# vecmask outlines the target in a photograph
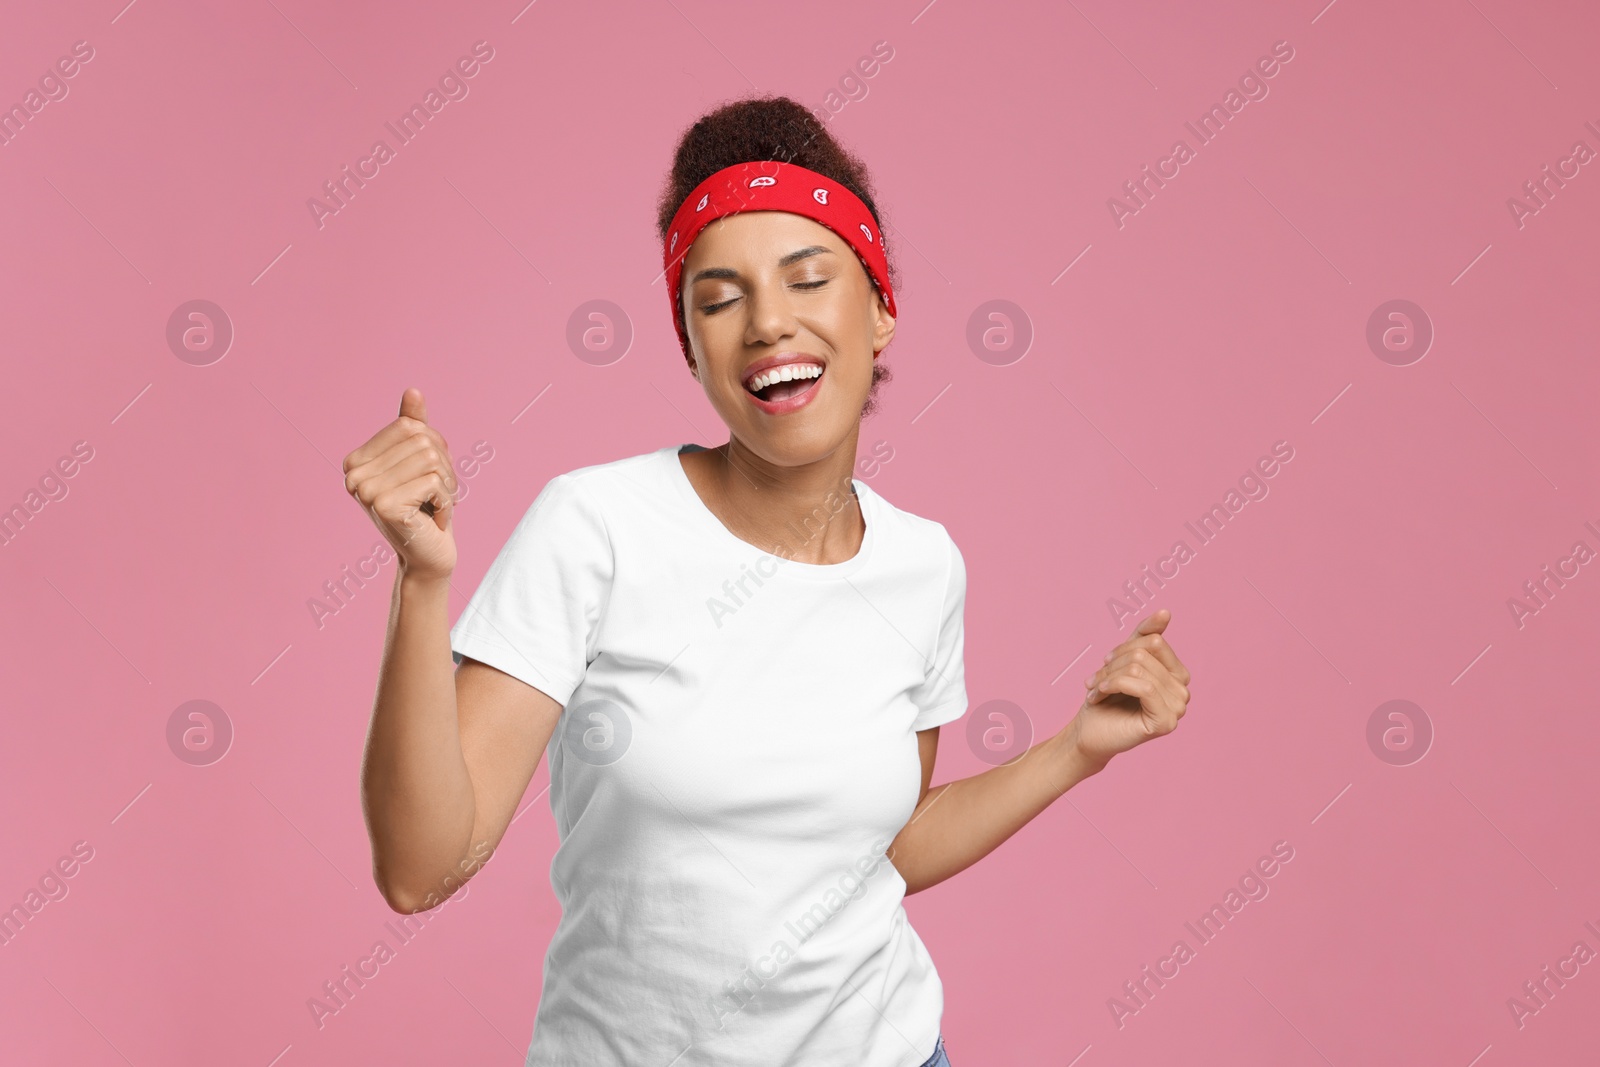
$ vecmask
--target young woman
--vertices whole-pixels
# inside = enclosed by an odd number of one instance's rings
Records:
[[[1117,753],[1172,730],[1185,712],[1190,676],[1165,639],[1166,609],[1144,620],[1087,680],[1087,698],[1067,727],[1011,762],[930,790],[940,727],[967,711],[963,663],[964,561],[943,525],[898,509],[852,475],[862,418],[886,373],[879,360],[896,333],[896,307],[881,226],[865,172],[804,107],[784,97],[739,101],[703,116],[682,138],[659,212],[667,290],[688,368],[729,430],[719,447],[672,446],[555,475],[533,501],[452,629],[448,624],[455,481],[447,440],[429,423],[420,392],[406,389],[397,418],[345,458],[346,484],[398,553],[397,579],[361,779],[377,886],[397,912],[424,911],[445,899],[492,855],[546,750],[559,843],[550,874],[563,914],[547,952],[528,1065],[927,1067],[944,1064],[942,984],[901,900],[968,868]]]

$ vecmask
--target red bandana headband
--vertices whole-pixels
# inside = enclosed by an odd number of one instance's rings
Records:
[[[679,295],[684,259],[700,231],[717,218],[745,211],[770,210],[790,212],[813,219],[836,233],[854,249],[881,294],[890,315],[898,317],[879,230],[870,211],[862,200],[838,182],[807,168],[772,159],[734,165],[715,172],[690,193],[674,216],[664,248],[666,285],[680,342],[687,356],[688,341],[684,325],[679,319]]]

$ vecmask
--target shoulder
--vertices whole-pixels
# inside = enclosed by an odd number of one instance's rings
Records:
[[[616,490],[620,487],[631,482],[635,483],[644,478],[652,467],[661,463],[665,450],[654,450],[617,459],[595,463],[557,474],[553,480],[563,480],[575,486],[581,486],[585,492],[594,495]]]
[[[964,561],[955,540],[942,522],[895,506],[866,484],[858,481],[859,493],[864,500],[869,499],[873,514],[879,521],[887,540],[895,542],[900,550],[920,555],[928,564],[944,573],[947,567],[964,572]]]
[[[574,506],[607,514],[656,483],[665,450],[657,450],[584,466],[553,475],[540,494],[541,498],[549,496],[568,506]]]
[[[613,530],[629,526],[629,517],[641,495],[658,480],[652,464],[660,462],[661,453],[653,452],[588,465],[558,473],[549,478],[527,506],[515,534],[554,537],[564,551],[580,546],[609,548]]]

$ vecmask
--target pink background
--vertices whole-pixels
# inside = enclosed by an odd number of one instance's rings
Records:
[[[236,5],[10,4],[0,38],[0,103],[16,102],[80,39],[95,55],[0,153],[8,400],[0,436],[0,508],[20,504],[78,440],[94,454],[0,552],[6,745],[0,766],[0,906],[19,902],[79,840],[94,854],[0,954],[0,1026],[7,1064],[521,1063],[557,911],[547,877],[555,841],[542,766],[495,861],[319,1029],[306,1002],[389,933],[392,914],[374,889],[357,785],[394,564],[318,627],[306,603],[380,536],[342,490],[341,457],[394,415],[402,388],[417,384],[450,440],[492,446],[459,511],[455,615],[537,490],[555,473],[679,442],[725,439],[677,351],[659,282],[653,206],[678,132],[705,109],[759,88],[818,107],[879,40],[894,53],[828,123],[872,168],[903,277],[893,380],[861,439],[894,450],[869,483],[897,506],[945,522],[968,559],[967,676],[972,702],[1015,701],[1040,739],[1065,725],[1102,654],[1123,638],[1106,602],[1182,537],[1197,551],[1159,593],[1195,694],[1182,727],[1073,790],[977,866],[906,903],[946,983],[946,1039],[954,1064],[1568,1064],[1600,1039],[1600,963],[1590,963],[1519,1027],[1506,1002],[1600,927],[1594,664],[1600,565],[1588,563],[1519,627],[1507,601],[1600,528],[1594,423],[1600,164],[1589,163],[1520,228],[1506,202],[1600,125],[1599,15],[1580,2],[1114,4],[732,3],[333,5],[292,0]],[[319,229],[306,205],[480,39],[495,50],[469,87]],[[1436,334],[1422,359],[1393,366],[1367,345],[1368,317],[1394,298],[1421,306]],[[202,367],[176,358],[167,320],[196,298],[219,304],[236,332],[226,355]],[[223,759],[193,766],[168,746],[167,721],[186,700],[215,702],[235,733]],[[1280,440],[1295,452],[1215,541],[1200,547],[1186,529]],[[577,358],[568,319],[589,300],[612,300],[632,323],[631,347],[607,366]],[[1185,130],[1280,40],[1295,54],[1211,144]],[[1210,945],[1185,930],[1281,840],[1295,852]],[[1106,203],[1182,136],[1197,155],[1119,229]],[[1417,704],[1434,734],[1425,758],[1368,744],[1373,712],[1397,698]],[[1119,1027],[1107,1002],[1183,937],[1196,956]],[[992,299],[1018,307],[1032,343],[980,359],[966,337]],[[946,728],[935,782],[984,771],[963,720]]]

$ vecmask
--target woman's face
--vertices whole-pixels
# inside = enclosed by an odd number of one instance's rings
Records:
[[[696,376],[733,437],[773,465],[788,466],[817,462],[848,442],[852,454],[863,408],[871,385],[874,357],[891,341],[896,326],[854,250],[833,231],[807,217],[783,211],[749,211],[719,218],[699,233],[685,260],[682,286],[685,323]],[[771,384],[759,397],[746,388],[774,361],[821,369],[820,377],[806,378],[816,370],[801,371],[793,382]]]

